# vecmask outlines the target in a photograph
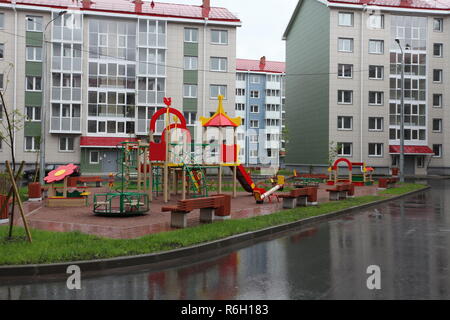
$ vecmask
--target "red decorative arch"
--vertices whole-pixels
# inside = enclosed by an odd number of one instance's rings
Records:
[[[152,117],[150,124],[150,130],[155,133],[156,126],[156,122],[160,116],[167,113],[168,108],[165,108],[158,110]],[[187,124],[184,116],[181,112],[174,108],[169,108],[169,113],[174,115],[178,117],[180,119],[181,123],[176,125],[179,128],[186,129]]]
[[[341,159],[337,159],[334,163],[332,168],[335,172],[336,171],[339,163],[343,162],[347,163],[349,171],[352,171],[353,169],[353,165],[348,159],[344,158],[339,158]]]

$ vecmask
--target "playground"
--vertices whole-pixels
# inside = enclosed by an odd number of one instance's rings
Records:
[[[119,170],[107,178],[73,176],[78,168],[72,164],[61,166],[50,172],[44,179],[46,183],[43,187],[39,183],[29,184],[29,201],[22,205],[21,216],[16,218],[15,223],[26,228],[31,243],[29,228],[64,232],[74,231],[111,238],[135,238],[150,234],[232,219],[247,218],[270,214],[285,209],[293,209],[299,206],[316,206],[321,203],[368,195],[377,195],[378,188],[394,188],[398,179],[389,177],[376,187],[372,175],[375,170],[364,163],[352,163],[345,158],[337,159],[329,169],[329,175],[301,175],[294,170],[290,176],[276,175],[258,180],[239,161],[239,146],[237,142],[237,129],[242,123],[242,118],[230,118],[223,109],[223,97],[219,95],[217,111],[209,118],[200,117],[201,124],[196,132],[189,127],[183,114],[171,105],[171,98],[164,98],[165,108],[161,108],[152,116],[149,127],[149,140],[132,139],[121,142],[116,146]],[[12,188],[5,200],[12,194]]]

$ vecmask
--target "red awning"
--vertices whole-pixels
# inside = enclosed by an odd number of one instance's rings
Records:
[[[404,153],[407,155],[434,155],[434,153],[432,149],[427,146],[415,146],[407,145],[409,146],[404,146]],[[389,146],[389,153],[392,154],[399,154],[400,152],[400,146],[398,145],[393,145]]]
[[[121,143],[126,141],[131,142],[136,142],[137,140],[138,139],[134,138],[112,137],[81,137],[80,140],[80,147],[89,148],[113,148],[117,146]]]

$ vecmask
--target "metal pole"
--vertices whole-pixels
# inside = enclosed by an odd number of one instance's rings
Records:
[[[400,182],[404,182],[404,53],[402,48],[398,39],[396,39],[396,41],[400,49],[401,53],[401,81],[402,85],[401,92],[401,108],[400,117],[401,115],[400,124],[400,164],[399,162],[400,170]]]

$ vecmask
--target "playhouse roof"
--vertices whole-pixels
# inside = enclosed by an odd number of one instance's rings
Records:
[[[215,114],[210,118],[201,117],[200,120],[202,122],[202,126],[205,127],[238,127],[241,125],[242,119],[239,117],[233,119],[228,116],[225,112],[223,108],[223,96],[219,94],[218,99],[219,101],[218,108]]]

